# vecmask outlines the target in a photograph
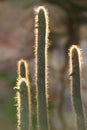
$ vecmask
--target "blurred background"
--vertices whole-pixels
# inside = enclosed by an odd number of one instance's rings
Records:
[[[69,62],[68,51],[69,47],[73,44],[79,45],[81,47],[82,53],[82,99],[85,113],[85,117],[87,117],[87,100],[86,96],[87,90],[87,37],[87,0],[31,0],[0,0],[0,130],[16,130],[17,121],[16,120],[16,112],[14,96],[15,96],[15,92],[12,88],[16,85],[17,71],[17,61],[22,58],[26,59],[28,61],[30,73],[31,89],[33,97],[32,101],[33,111],[33,119],[32,119],[34,130],[36,126],[36,118],[35,111],[36,102],[34,98],[35,94],[35,79],[34,74],[35,76],[35,71],[34,66],[35,68],[34,48],[35,44],[34,27],[34,10],[37,6],[42,5],[48,9],[49,17],[50,34],[49,35],[50,46],[48,52],[49,81],[49,122],[52,130],[64,130],[64,129],[68,130],[76,129],[75,118],[75,114],[72,107],[71,90],[69,72]],[[87,120],[86,123],[87,125]]]

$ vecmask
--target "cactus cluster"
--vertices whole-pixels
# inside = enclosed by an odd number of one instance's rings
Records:
[[[48,14],[46,9],[42,6],[39,6],[35,11],[35,37],[36,35],[35,44],[35,56],[36,62],[35,66],[36,70],[35,74],[36,80],[36,88],[37,110],[37,125],[38,125],[37,129],[40,130],[49,130],[48,111],[48,105],[47,80],[47,72],[48,74],[47,67],[47,54],[49,43],[48,38],[49,34],[49,30],[48,23],[49,23],[48,18]],[[31,89],[29,79],[28,65],[26,61],[22,59],[18,63],[18,73],[17,84],[15,88],[17,90],[16,94],[17,106],[17,110],[18,126],[18,130],[33,130],[32,127],[32,122],[31,118],[32,118],[31,99]],[[81,55],[80,54],[80,50],[77,46],[73,45],[70,49],[70,72],[73,72],[69,75],[71,75],[72,93],[73,104],[76,114],[77,122],[77,126],[78,130],[86,130],[85,125],[83,110],[82,105],[81,95],[80,91],[81,73],[81,63],[80,59]]]
[[[47,130],[49,129],[48,120],[48,114],[47,110],[48,106],[47,95],[47,57],[48,39],[48,35],[49,31],[48,26],[48,17],[46,9],[42,6],[38,7],[35,12],[36,13],[35,18],[35,36],[36,34],[35,48],[36,66],[36,73],[35,75],[36,79],[37,99],[37,108],[38,130]],[[30,86],[28,78],[28,66],[25,60],[20,60],[18,63],[18,78],[16,90],[17,90],[17,97],[16,95],[17,103],[17,108],[18,126],[18,130],[32,130],[32,124],[31,119],[32,115],[31,108],[31,101]],[[43,112],[43,117],[42,115]]]

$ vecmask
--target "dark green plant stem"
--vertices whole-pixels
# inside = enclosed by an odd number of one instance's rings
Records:
[[[20,65],[20,74],[22,78],[25,78],[26,76],[26,71],[24,62],[22,61]]]
[[[37,32],[36,37],[37,41],[36,42],[36,80],[37,94],[37,98],[38,114],[38,118],[39,130],[48,130],[48,121],[47,106],[47,82],[46,84],[47,78],[46,80],[47,76],[47,54],[46,56],[47,52],[47,41],[46,37],[47,39],[46,34],[48,33],[46,29],[47,27],[46,20],[47,22],[45,11],[46,13],[45,8],[41,7],[40,7],[36,10],[38,11],[37,18]]]
[[[73,103],[76,114],[77,126],[78,130],[86,130],[85,125],[84,115],[83,112],[82,103],[80,89],[81,91],[81,82],[80,84],[81,80],[81,77],[80,79],[81,73],[80,71],[81,69],[80,63],[81,65],[80,61],[81,63],[80,58],[80,53],[79,55],[80,51],[79,48],[75,46],[72,46],[71,51],[72,49],[71,53],[73,53],[69,55],[71,55],[72,72],[71,76],[72,74],[72,95]]]
[[[22,59],[18,61],[18,80],[22,79],[20,78],[26,78],[24,79],[28,80],[28,65],[26,61],[27,60]]]
[[[22,82],[20,85],[20,106],[21,104],[20,109],[20,126],[21,130],[29,130],[29,115],[28,102],[28,98],[27,87],[28,87],[25,82]]]
[[[17,126],[18,130],[32,130],[32,126],[31,113],[31,94],[30,90],[31,92],[30,86],[30,82],[28,78],[28,73],[29,75],[28,69],[28,65],[26,61],[27,60],[22,60],[24,59],[18,61],[18,69],[17,73],[18,71],[18,75],[17,84],[15,88],[14,88],[16,92],[16,96],[17,108],[17,124],[18,122]]]
[[[17,100],[17,111],[18,125],[18,130],[32,130],[31,119],[31,106],[29,105],[31,105],[29,101],[30,101],[30,97],[29,86],[28,82],[24,79],[20,79],[22,80],[18,82],[17,87],[19,90],[18,92],[17,90],[17,98],[16,96]]]

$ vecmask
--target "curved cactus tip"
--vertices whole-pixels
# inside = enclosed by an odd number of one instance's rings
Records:
[[[45,57],[46,63],[46,67],[47,65],[48,61],[47,63],[47,58],[48,54],[47,56],[47,50],[49,47],[50,43],[49,42],[49,37],[48,39],[49,35],[49,31],[50,33],[49,28],[49,20],[48,13],[47,9],[43,6],[38,6],[40,7],[37,7],[34,9],[35,13],[35,54],[36,60],[35,61],[37,66],[37,56],[38,42],[39,36],[38,35],[39,29],[40,15],[42,18],[40,19],[44,18],[46,20],[44,22],[45,26],[44,24],[45,28],[44,26],[45,32],[45,47],[46,45],[45,50],[45,55],[46,59]],[[47,68],[46,69],[46,75],[48,73]],[[35,76],[36,80],[37,82],[37,76]],[[37,75],[37,69],[35,74]],[[43,27],[43,24],[42,25]],[[43,32],[42,33],[43,35]]]
[[[25,86],[28,86],[28,84],[26,80],[24,79],[25,80],[22,79],[20,83],[20,89],[21,87],[20,93],[23,94],[25,93]]]
[[[18,81],[18,84],[20,87],[23,82],[25,84],[28,85],[28,81],[24,78],[22,78]]]
[[[72,45],[69,50],[69,56],[71,57],[73,52],[73,54],[79,53],[78,54],[80,58],[81,53],[81,49],[76,45]]]
[[[22,59],[18,61],[18,80],[22,79],[20,78],[24,78],[28,79],[28,65],[26,61],[27,60]]]
[[[21,79],[17,81],[15,89],[16,88],[18,91],[19,89],[18,93],[19,91],[20,93],[20,87],[22,83],[26,85],[27,87],[28,85],[28,80],[24,79],[26,78],[21,78]]]
[[[41,16],[45,17],[46,27],[46,33],[45,37],[46,35],[45,40],[47,44],[46,44],[48,49],[49,45],[49,41],[48,39],[49,33],[49,22],[48,13],[47,9],[43,6],[39,6],[39,7],[34,8],[35,14],[35,38],[36,40],[35,41],[37,44],[38,40],[38,28],[39,24],[38,26],[39,22],[39,16],[43,17]],[[36,51],[35,52],[36,54]]]
[[[72,74],[72,61],[73,57],[76,57],[77,55],[79,63],[79,68],[81,69],[81,60],[82,62],[81,49],[76,45],[72,45],[69,50],[70,62],[70,67],[69,72],[71,76]],[[81,71],[82,70],[80,70],[80,71]]]
[[[44,11],[44,14],[47,15],[47,9],[43,6],[39,6],[35,8],[34,7],[35,13],[36,14],[37,14],[41,11]]]

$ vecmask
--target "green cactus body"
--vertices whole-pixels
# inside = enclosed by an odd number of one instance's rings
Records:
[[[72,81],[71,79],[72,83],[72,95],[73,103],[76,114],[77,124],[78,130],[86,130],[85,125],[84,116],[83,112],[82,103],[80,89],[81,87],[80,86],[81,82],[80,84],[81,81],[80,76],[81,76],[81,72],[79,71],[81,71],[81,67],[80,54],[80,50],[77,46],[73,45],[70,49],[70,55],[71,57],[70,58],[71,62],[70,60],[71,64],[71,67],[70,65],[72,73],[71,75],[72,77]]]
[[[18,116],[19,120],[18,118],[19,122],[19,129],[22,130],[26,130],[24,129],[29,130],[29,114],[28,101],[28,96],[27,87],[28,87],[25,81],[22,81],[20,85],[20,89],[19,87],[20,92],[18,92],[18,99],[19,97],[18,101],[19,100],[18,104],[19,102],[18,107],[18,112],[19,110],[18,115]]]
[[[21,59],[20,61],[19,59],[18,66],[18,79],[25,78],[26,78],[27,81],[28,79],[28,65],[26,61],[26,60]]]
[[[20,73],[21,71],[21,77],[26,77],[25,66],[23,61],[21,64],[20,70],[21,68]]]
[[[16,96],[17,106],[17,113],[18,127],[17,125],[18,130],[32,130],[31,115],[31,99],[30,88],[30,84],[28,79],[27,81],[25,76],[25,78],[21,78],[21,76],[19,74],[23,73],[22,72],[18,72],[18,78],[17,85],[16,89],[17,88]],[[24,63],[23,68],[26,73],[27,71],[27,74],[23,74],[26,75],[28,77],[28,68],[27,68],[28,66],[26,61],[24,61]],[[18,68],[20,68],[20,65],[22,68],[22,66],[19,60],[18,64]],[[19,70],[21,71],[21,69]]]
[[[36,14],[37,12],[36,17],[36,26],[35,24],[36,28],[36,51],[35,49],[36,53],[35,55],[36,57],[36,79],[37,95],[37,100],[38,114],[39,130],[48,130],[48,121],[47,106],[47,102],[48,104],[47,99],[47,50],[48,42],[47,44],[48,32],[48,24],[47,13],[44,7],[43,8],[42,6],[38,8]]]

